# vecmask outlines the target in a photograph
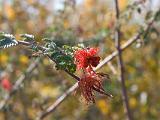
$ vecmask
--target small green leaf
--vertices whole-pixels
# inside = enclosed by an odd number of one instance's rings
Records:
[[[59,57],[60,55],[61,57],[61,53],[58,51],[54,52],[51,54],[51,56],[54,60],[55,59]]]
[[[72,65],[71,63],[68,67],[68,70],[69,72],[74,73],[76,70],[76,65],[72,63]]]
[[[61,69],[62,70],[67,70],[72,73],[74,73],[76,70],[76,65],[74,63],[72,56],[68,55],[65,55],[63,54],[59,51],[52,53],[51,56],[56,62],[56,66],[54,66],[58,69],[57,70]]]

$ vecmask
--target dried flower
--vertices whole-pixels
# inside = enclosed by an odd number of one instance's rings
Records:
[[[78,83],[81,93],[87,102],[93,102],[93,103],[95,102],[94,95],[94,91],[98,92],[104,95],[106,95],[110,97],[111,97],[113,96],[109,94],[105,92],[105,91],[102,85],[103,77],[105,77],[100,74],[96,73],[94,74],[84,75],[80,80]]]

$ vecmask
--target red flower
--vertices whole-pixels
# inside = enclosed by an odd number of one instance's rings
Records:
[[[88,48],[86,49],[77,50],[74,54],[75,62],[77,66],[78,69],[83,69],[83,75],[79,82],[78,83],[82,96],[86,99],[87,102],[95,102],[94,95],[94,91],[96,91],[104,95],[106,95],[110,97],[112,97],[112,95],[106,93],[104,89],[103,90],[102,81],[103,77],[107,75],[105,74],[96,73],[93,69],[93,67],[95,67],[99,64],[100,58],[101,57],[97,56],[98,49],[96,48]],[[108,75],[107,76],[108,78]]]
[[[12,86],[9,80],[5,78],[6,79],[1,80],[1,84],[4,89],[8,91],[11,91],[12,87]]]
[[[89,49],[85,49],[77,50],[74,55],[75,61],[76,64],[78,69],[88,68],[86,67],[90,66],[95,67],[99,64],[100,58],[101,57],[97,56],[96,57],[98,50],[97,48],[87,48]]]

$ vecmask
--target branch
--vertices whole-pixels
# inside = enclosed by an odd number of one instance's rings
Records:
[[[40,114],[37,116],[37,120],[40,120],[44,118],[54,111],[71,93],[78,87],[78,82],[76,83],[65,92],[51,105],[45,110]],[[136,34],[125,43],[121,46],[121,50],[123,51],[127,48],[131,46],[132,44],[136,42],[136,40],[140,39],[140,37],[144,34],[148,33],[148,32],[150,28],[157,16],[158,15],[154,15],[154,16],[150,21],[146,27],[145,29],[144,27],[144,31],[142,31]],[[102,61],[100,63],[94,70],[98,70],[99,69],[106,64],[116,57],[118,53],[119,52],[115,51],[113,53],[108,56]]]
[[[2,110],[5,106],[11,97],[19,88],[19,87],[25,79],[27,76],[29,74],[34,70],[39,62],[39,58],[34,62],[36,63],[32,63],[28,68],[26,71],[26,73],[21,75],[14,85],[12,91],[8,94],[5,96],[4,100],[0,102],[0,110]],[[35,44],[30,42],[24,41],[18,41],[18,42],[19,45],[30,46]],[[80,79],[79,77],[71,73],[67,70],[65,69],[64,71],[76,80],[79,81]],[[47,48],[44,47],[39,45],[36,45],[37,48],[44,53],[44,52]],[[51,60],[56,63],[56,62],[52,57],[47,54],[43,54],[45,55]]]
[[[20,76],[13,86],[12,91],[11,89],[10,93],[5,96],[4,101],[3,99],[0,103],[0,110],[1,110],[5,107],[7,103],[10,99],[17,91],[20,87],[21,83],[22,84],[29,74],[33,73],[32,72],[37,66],[40,60],[40,58],[38,58],[31,64],[30,65],[27,69],[25,73]]]
[[[118,78],[121,82],[121,87],[122,85],[121,91],[122,89],[122,95],[123,103],[125,110],[126,115],[127,113],[128,120],[132,120],[133,119],[132,116],[131,111],[129,105],[128,99],[127,90],[125,82],[125,75],[124,77],[125,71],[124,64],[122,56],[122,52],[120,42],[121,44],[121,37],[120,33],[119,18],[120,14],[118,0],[115,0],[115,6],[116,16],[117,24],[115,34],[115,47],[116,45],[118,55],[117,56],[118,59],[117,60],[120,73],[120,76],[119,74]]]

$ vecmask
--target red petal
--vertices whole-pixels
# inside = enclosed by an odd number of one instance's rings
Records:
[[[99,49],[97,48],[91,48],[88,50],[88,54],[91,56],[93,56],[97,54]]]

